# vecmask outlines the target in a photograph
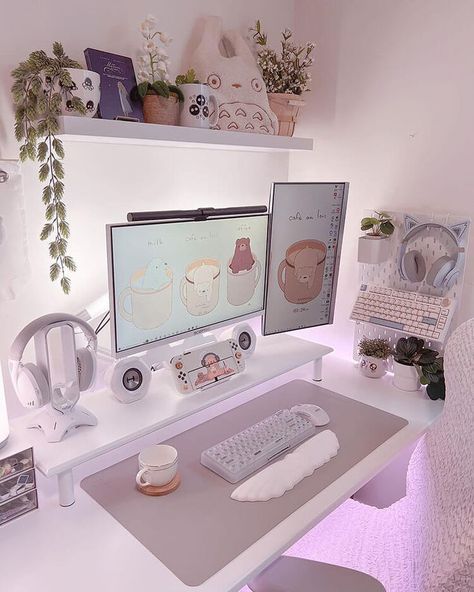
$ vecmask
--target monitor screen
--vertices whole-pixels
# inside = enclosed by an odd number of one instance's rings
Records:
[[[339,263],[347,199],[348,183],[275,183],[272,188],[271,221],[268,249],[268,265],[266,281],[265,313],[263,323],[263,334],[267,335],[332,323],[333,319]]]
[[[189,334],[253,316],[263,310],[266,261],[268,215],[258,215],[209,219],[202,221],[187,220],[111,225],[107,227],[112,342],[115,353],[118,357],[149,348],[155,343],[177,340]]]

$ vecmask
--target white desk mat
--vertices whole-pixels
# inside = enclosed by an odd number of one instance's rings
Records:
[[[88,477],[81,482],[81,487],[120,523],[186,585],[197,586],[201,584],[299,508],[405,426],[408,422],[401,418],[379,410],[302,380],[295,380],[166,441],[178,449],[181,486],[174,492],[164,497],[148,497],[135,490],[135,478],[138,468],[137,456],[132,457]],[[318,430],[331,429],[337,434],[340,444],[338,455],[281,497],[264,502],[239,502],[231,499],[230,494],[238,485],[229,483],[200,464],[201,451],[268,416],[279,409],[290,407],[297,403],[316,403],[328,412],[332,422]]]

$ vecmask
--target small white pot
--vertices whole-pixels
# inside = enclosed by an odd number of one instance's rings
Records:
[[[404,391],[416,391],[420,389],[421,385],[416,367],[414,366],[409,366],[401,364],[394,360],[393,363],[393,369],[394,373],[393,382],[394,386]]]
[[[359,364],[359,368],[362,374],[367,377],[372,378],[380,378],[386,374],[387,370],[387,360],[382,359],[370,356],[361,356]]]
[[[78,112],[73,108],[71,99],[74,97],[79,97],[86,108],[86,117],[94,117],[98,109],[100,98],[100,74],[93,71],[80,69],[66,68],[70,75],[72,80],[72,86],[68,89],[57,82],[54,86],[54,92],[59,92],[62,98],[61,111],[61,115],[83,116]],[[50,89],[51,81],[45,78],[44,84],[45,92]]]
[[[369,264],[379,264],[384,262],[390,257],[390,241],[388,237],[384,236],[375,236],[366,235],[359,237],[358,246],[358,262]]]

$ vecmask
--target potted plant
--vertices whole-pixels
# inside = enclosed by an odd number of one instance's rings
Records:
[[[170,45],[172,39],[166,33],[156,30],[156,17],[149,15],[140,25],[141,34],[144,39],[143,52],[139,59],[139,64],[137,92],[143,103],[144,122],[168,125],[177,125],[179,117],[179,102],[183,100],[183,94],[176,85],[170,84],[169,71],[170,59],[166,48]]]
[[[374,216],[361,218],[361,230],[367,233],[359,238],[358,249],[358,262],[363,263],[376,264],[381,263],[387,260],[390,254],[390,243],[387,239],[393,234],[395,228],[391,216],[384,212],[379,212],[375,211]]]
[[[359,368],[363,375],[372,378],[380,378],[386,374],[388,364],[387,360],[393,353],[392,349],[387,339],[378,338],[370,339],[364,336],[358,344],[358,352],[360,357]]]
[[[76,267],[73,259],[67,252],[70,231],[66,216],[66,207],[63,200],[64,192],[64,171],[63,162],[65,153],[62,141],[57,136],[59,129],[58,117],[62,114],[88,115],[92,116],[97,108],[100,77],[94,72],[83,70],[80,64],[66,55],[61,44],[56,41],[53,45],[53,57],[49,56],[43,51],[33,51],[26,61],[22,62],[12,72],[13,79],[12,94],[15,110],[15,136],[21,144],[19,154],[21,162],[29,159],[40,162],[39,179],[45,185],[42,192],[42,200],[46,207],[46,221],[40,236],[41,240],[49,240],[49,251],[53,262],[50,267],[50,277],[52,281],[59,280],[64,293],[69,293],[71,285],[68,273],[75,271]],[[94,97],[93,109],[89,108],[80,97]]]
[[[394,360],[393,367],[394,375],[393,384],[398,388],[405,391],[414,391],[419,390],[421,384],[420,378],[423,374],[424,367],[427,375],[436,374],[435,367],[437,370],[439,363],[439,353],[435,350],[424,347],[425,343],[424,340],[413,336],[406,338],[400,338],[397,343],[393,356]],[[425,384],[428,379],[424,378],[423,380]]]
[[[281,34],[281,52],[279,56],[274,49],[269,48],[267,44],[267,35],[262,31],[261,22],[257,20],[254,28],[249,29],[259,49],[257,53],[257,62],[260,68],[266,87],[269,99],[270,107],[277,117],[279,122],[279,135],[292,136],[300,109],[305,103],[301,96],[308,88],[311,81],[311,75],[308,69],[315,63],[311,54],[315,47],[315,43],[309,42],[299,46],[292,43],[292,32],[286,28]]]
[[[417,367],[419,374],[421,384],[426,385],[426,391],[431,400],[435,400],[440,399],[444,400],[446,387],[445,388],[444,369],[444,358],[439,355],[433,362],[420,364]]]

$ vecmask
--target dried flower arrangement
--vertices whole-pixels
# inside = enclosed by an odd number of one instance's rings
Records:
[[[359,355],[368,357],[372,357],[384,360],[388,359],[393,353],[392,348],[389,343],[386,339],[378,338],[370,339],[364,336],[358,344],[358,351]]]

